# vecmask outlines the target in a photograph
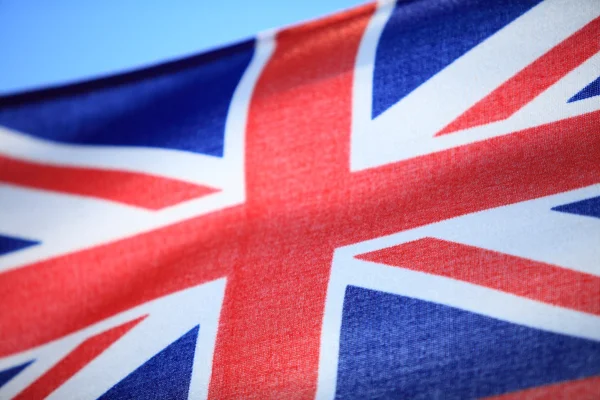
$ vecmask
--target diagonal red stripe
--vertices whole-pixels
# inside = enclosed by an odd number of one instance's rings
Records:
[[[600,277],[539,262],[472,246],[427,237],[425,238],[357,256],[356,258],[443,276],[491,288],[551,304],[593,314],[600,315]]]
[[[240,256],[235,248],[240,233],[234,222],[243,219],[239,209],[232,209],[193,219],[197,224],[183,222],[136,236],[36,263],[26,267],[6,271],[0,274],[0,292],[3,296],[4,305],[0,317],[0,357],[39,345],[66,335],[140,304],[183,289],[226,276]]]
[[[600,51],[600,42],[597,38],[600,34],[600,18],[596,18],[591,22],[518,73],[472,107],[435,135],[438,136],[465,129],[506,119],[512,115],[540,94],[590,57]]]
[[[70,353],[23,391],[16,396],[14,400],[39,399],[45,398],[106,349],[145,318],[146,316],[141,317],[115,327],[89,338],[79,345]]]
[[[521,391],[506,394],[497,396],[487,397],[488,400],[570,400],[574,399],[581,400],[597,400],[600,396],[600,376],[564,382],[556,384],[532,388]]]
[[[349,172],[352,83],[356,51],[374,8],[373,4],[339,17],[278,33],[275,52],[254,88],[247,126],[246,161],[247,203],[129,238],[41,262],[0,274],[0,286],[5,312],[0,313],[0,354],[11,354],[65,335],[146,301],[226,275],[227,283],[216,343],[209,398],[313,398],[316,389],[323,314],[332,256],[339,246],[476,211],[587,186],[599,182],[597,112],[425,156],[358,172]]]
[[[351,235],[344,243],[349,244],[473,212],[555,194],[595,184],[600,182],[600,129],[600,110],[587,114],[530,128],[509,134],[412,159],[352,173],[346,196],[348,207],[352,208],[346,220],[356,225],[345,228]],[[357,223],[370,229],[356,229]]]
[[[22,186],[98,198],[152,210],[156,210],[188,200],[201,197],[219,191],[217,189],[163,177],[143,173],[87,168],[60,166],[54,166],[15,159],[0,155],[0,181]]]

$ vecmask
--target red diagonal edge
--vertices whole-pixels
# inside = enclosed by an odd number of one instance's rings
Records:
[[[48,341],[155,298],[223,276],[227,277],[225,297],[219,323],[209,398],[313,398],[316,388],[322,319],[334,248],[468,213],[584,187],[600,182],[600,112],[592,113],[433,154],[354,173],[349,172],[351,102],[354,65],[358,46],[374,8],[373,4],[336,17],[278,33],[275,52],[256,85],[249,113],[246,147],[247,203],[122,240],[0,274],[0,291],[3,295],[4,312],[0,314],[0,355],[10,354]]]
[[[600,40],[596,39],[600,36],[600,16],[589,23],[581,29],[539,58],[496,89],[436,134],[438,136],[481,125],[506,119],[512,115],[589,58],[600,51]]]
[[[156,210],[217,192],[217,189],[164,177],[142,173],[79,167],[56,166],[20,160],[0,155],[0,181],[21,186],[103,199],[151,210]]]
[[[355,256],[360,259],[447,277],[483,286],[554,305],[593,314],[600,315],[600,277],[585,273],[498,252],[430,237]]]

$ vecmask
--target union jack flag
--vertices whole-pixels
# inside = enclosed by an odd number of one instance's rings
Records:
[[[600,399],[600,3],[596,0],[416,0],[370,4],[328,18],[269,33],[223,49],[119,75],[0,98],[0,398],[33,399],[249,399],[468,399]]]

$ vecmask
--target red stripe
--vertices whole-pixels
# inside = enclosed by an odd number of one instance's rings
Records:
[[[485,249],[428,237],[391,247],[357,256],[361,259],[398,267],[430,273],[468,282],[539,301],[584,312],[600,315],[600,277]]]
[[[489,400],[598,400],[600,397],[600,377],[594,377],[579,380],[563,382],[551,385],[543,386],[497,396],[485,397]]]
[[[152,210],[156,210],[216,192],[217,189],[163,177],[141,173],[98,169],[48,165],[20,160],[0,155],[0,181],[22,186],[98,198]]]
[[[600,181],[600,111],[590,113],[547,124],[402,162],[356,172],[350,176],[351,183],[346,186],[345,201],[350,209],[345,220],[347,237],[343,244],[353,243],[473,212],[555,194],[595,184]],[[357,229],[358,222],[369,229]]]
[[[39,262],[28,266],[0,273],[0,291],[4,304],[0,317],[0,357],[40,345],[61,337],[138,305],[174,292],[222,277],[229,272],[239,256],[235,248],[240,233],[233,222],[243,220],[239,209],[218,213],[194,219],[195,223],[181,223],[126,239]]]
[[[145,318],[144,316],[128,322],[96,335],[86,340],[44,374],[17,396],[13,400],[41,399],[45,398],[100,354],[111,345]]]
[[[0,274],[0,291],[3,295],[3,311],[0,315],[0,355],[10,354],[48,341],[155,298],[227,275],[225,298],[219,324],[210,389],[211,398],[313,398],[315,393],[323,312],[333,251],[339,246],[484,209],[553,194],[600,182],[598,112],[425,156],[350,174],[349,167],[352,82],[357,47],[374,8],[369,6],[333,19],[286,31],[279,36],[276,51],[255,88],[247,127],[246,160],[247,203],[147,233]]]
[[[508,118],[583,62],[600,51],[600,18],[596,18],[580,30],[555,47],[500,86],[435,135],[438,136],[465,129],[498,121]]]
[[[241,244],[245,257],[228,280],[216,343],[209,398],[218,399],[268,398],[273,399],[314,399],[316,388],[323,312],[335,240],[338,233],[340,191],[348,171],[353,71],[360,40],[374,10],[373,4],[346,13],[278,33],[275,52],[256,86],[250,110],[247,130],[246,167],[247,174],[246,233]]]

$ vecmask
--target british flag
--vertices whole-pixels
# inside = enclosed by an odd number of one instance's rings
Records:
[[[0,398],[105,399],[307,399],[468,399],[599,399],[600,391],[600,3],[596,0],[416,0],[371,4],[324,19],[265,34],[227,48],[115,76],[0,98]]]

